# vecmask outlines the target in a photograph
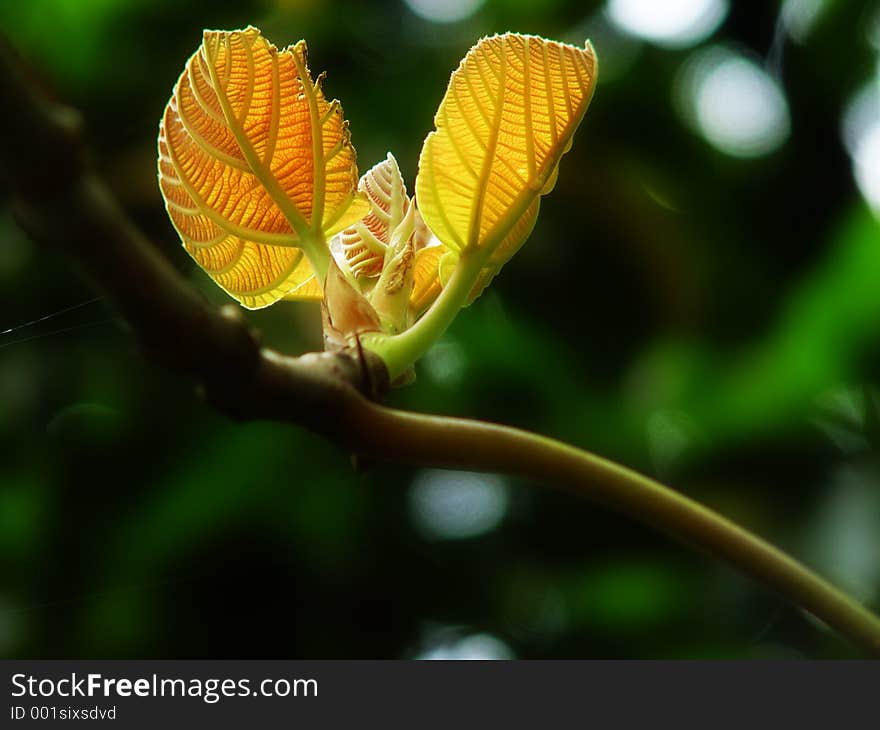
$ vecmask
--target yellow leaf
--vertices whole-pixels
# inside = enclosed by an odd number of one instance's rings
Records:
[[[386,250],[392,234],[405,217],[410,205],[404,181],[395,157],[389,152],[386,159],[376,164],[361,177],[358,188],[366,197],[370,205],[370,211],[364,218],[345,229],[340,235],[341,247],[348,267],[355,276],[377,277],[381,274]]]
[[[159,125],[159,181],[168,212],[188,252],[223,289],[249,309],[268,306],[309,281],[321,289],[302,250],[331,235],[366,214],[366,203],[355,201],[357,180],[355,153],[339,102],[328,102],[308,71],[304,41],[279,52],[255,27],[239,31],[205,31],[202,44],[185,66]]]
[[[314,274],[310,263],[304,258],[298,268],[291,277],[290,282],[294,284],[294,288],[287,292],[284,296],[284,300],[295,301],[317,301],[322,299],[324,294],[321,284],[318,283],[317,278]]]
[[[489,278],[522,244],[533,227],[541,195],[553,187],[560,159],[567,149],[592,97],[596,78],[596,57],[589,42],[582,48],[525,35],[505,34],[482,39],[467,55],[451,77],[448,89],[435,117],[436,130],[427,135],[421,154],[416,190],[419,209],[428,226],[444,245],[457,252],[485,251],[490,268]]]
[[[415,258],[413,282],[413,287],[410,297],[410,307],[414,317],[419,316],[434,301],[441,290],[439,260],[448,249],[439,244],[432,244],[418,250],[415,254]]]

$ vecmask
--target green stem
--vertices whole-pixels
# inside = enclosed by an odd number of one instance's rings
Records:
[[[484,257],[478,251],[470,254],[462,254],[451,277],[434,303],[413,326],[400,334],[388,335],[377,333],[364,336],[361,340],[362,345],[376,354],[383,360],[392,380],[400,376],[441,337],[464,305],[476,282],[483,265]]]
[[[545,485],[557,485],[619,511],[728,562],[754,578],[759,579],[784,598],[810,612],[866,652],[880,657],[880,618],[796,560],[740,526],[695,501],[639,473],[598,456],[550,438],[504,426],[472,420],[414,414],[365,403],[359,412],[351,414],[346,424],[361,452],[414,464],[505,473],[527,477]]]
[[[310,231],[307,236],[304,236],[301,241],[303,250],[318,278],[323,288],[326,281],[329,265],[330,254],[326,239],[322,231]]]

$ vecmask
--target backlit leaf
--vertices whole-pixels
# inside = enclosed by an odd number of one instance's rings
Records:
[[[370,206],[370,212],[361,220],[344,230],[340,235],[342,249],[346,263],[355,276],[377,277],[382,271],[385,254],[392,233],[403,220],[411,204],[397,161],[389,151],[386,159],[374,166],[360,178],[358,189],[365,194]]]
[[[482,39],[467,55],[451,77],[448,89],[435,117],[436,130],[429,134],[422,149],[415,191],[420,211],[429,228],[444,245],[456,252],[486,251],[490,277],[522,244],[534,225],[541,195],[553,188],[561,156],[570,148],[572,137],[590,102],[596,79],[596,59],[590,42],[582,48],[530,36],[509,33]]]
[[[238,32],[205,31],[202,45],[188,61],[159,124],[159,181],[168,212],[189,254],[228,293],[248,308],[265,307],[288,295],[314,297],[321,288],[302,249],[311,241],[331,235],[367,214],[366,202],[355,199],[357,180],[355,153],[339,102],[325,100],[320,82],[314,83],[307,66],[306,47],[303,41],[280,52],[253,27]]]
[[[420,315],[436,299],[442,288],[439,264],[441,257],[449,251],[439,243],[427,246],[416,252],[415,257],[413,290],[410,299],[410,306],[415,316]]]

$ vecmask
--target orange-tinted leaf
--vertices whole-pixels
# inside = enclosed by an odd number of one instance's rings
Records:
[[[436,130],[428,135],[422,150],[416,187],[419,208],[426,223],[443,244],[456,252],[485,249],[495,270],[519,248],[535,223],[540,195],[552,188],[560,158],[565,153],[591,99],[596,79],[596,59],[589,41],[583,49],[529,35],[507,34],[482,39],[467,55],[453,75],[435,118]]]
[[[296,271],[291,280],[295,286],[283,296],[285,300],[294,301],[308,301],[321,300],[324,294],[323,290],[312,270],[311,264],[304,258],[299,267],[311,275],[300,283]]]
[[[365,194],[370,206],[370,212],[361,220],[344,230],[340,235],[342,249],[346,263],[355,276],[377,277],[381,274],[386,251],[391,235],[404,218],[410,206],[410,201],[397,161],[389,151],[386,159],[376,164],[361,177],[358,187]]]
[[[311,280],[312,271],[301,250],[316,231],[329,236],[365,214],[365,205],[352,205],[357,181],[355,154],[339,103],[327,101],[308,71],[304,41],[280,52],[254,27],[238,32],[205,31],[202,45],[188,61],[162,117],[159,134],[159,179],[168,212],[188,252],[223,289],[249,309],[269,305]]]
[[[261,245],[232,236],[225,236],[220,242],[205,246],[190,243],[185,246],[191,256],[216,283],[247,308],[256,309],[270,305],[305,283],[315,281],[312,268],[300,249],[287,247]]]

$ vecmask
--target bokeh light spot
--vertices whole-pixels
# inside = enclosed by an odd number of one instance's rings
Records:
[[[460,539],[476,537],[497,527],[509,509],[508,488],[500,476],[466,472],[435,470],[426,470],[418,473],[411,487],[409,496],[411,516],[416,527],[428,539]]]
[[[688,124],[718,150],[734,157],[751,158],[766,155],[779,148],[788,138],[790,131],[790,115],[787,101],[781,88],[762,68],[742,55],[721,47],[713,47],[694,54],[684,66],[678,85],[679,106]]]
[[[785,0],[781,9],[781,22],[787,34],[798,43],[802,43],[806,41],[809,35],[829,5],[829,0]]]
[[[834,474],[825,502],[816,511],[812,526],[807,535],[807,551],[818,568],[860,600],[869,603],[874,601],[880,593],[880,565],[876,558],[880,551],[880,492],[877,488],[877,475],[869,470],[846,467]]]
[[[592,14],[582,23],[577,25],[567,32],[563,40],[573,44],[581,45],[588,38],[595,48],[601,60],[601,71],[598,77],[598,84],[611,83],[625,76],[635,64],[642,49],[639,39],[623,31],[611,21],[606,12],[598,11]]]
[[[864,197],[875,210],[880,212],[880,119],[866,133],[857,146],[853,156],[853,171],[858,186]]]
[[[405,0],[406,4],[414,14],[428,21],[439,23],[451,23],[463,20],[474,14],[483,4],[486,0]]]
[[[688,415],[680,411],[658,410],[649,417],[646,425],[648,444],[654,467],[657,473],[661,475],[670,475],[691,446],[695,438],[696,425]]]
[[[611,21],[624,32],[665,47],[680,48],[692,46],[710,36],[718,27],[727,15],[729,8],[728,0],[667,0],[663,3],[656,0],[608,0],[607,13]]]
[[[431,348],[422,359],[421,367],[430,379],[438,385],[446,387],[454,387],[462,382],[468,363],[467,356],[463,347],[457,342],[446,337]]]
[[[842,134],[843,140],[852,160],[853,174],[859,189],[865,199],[875,211],[880,212],[880,84],[876,80],[869,83],[856,94],[846,107],[842,122]]]
[[[425,649],[415,657],[421,660],[510,660],[516,657],[508,645],[496,637],[486,633],[481,633],[462,636],[445,636],[441,632],[437,636],[427,639]]]

